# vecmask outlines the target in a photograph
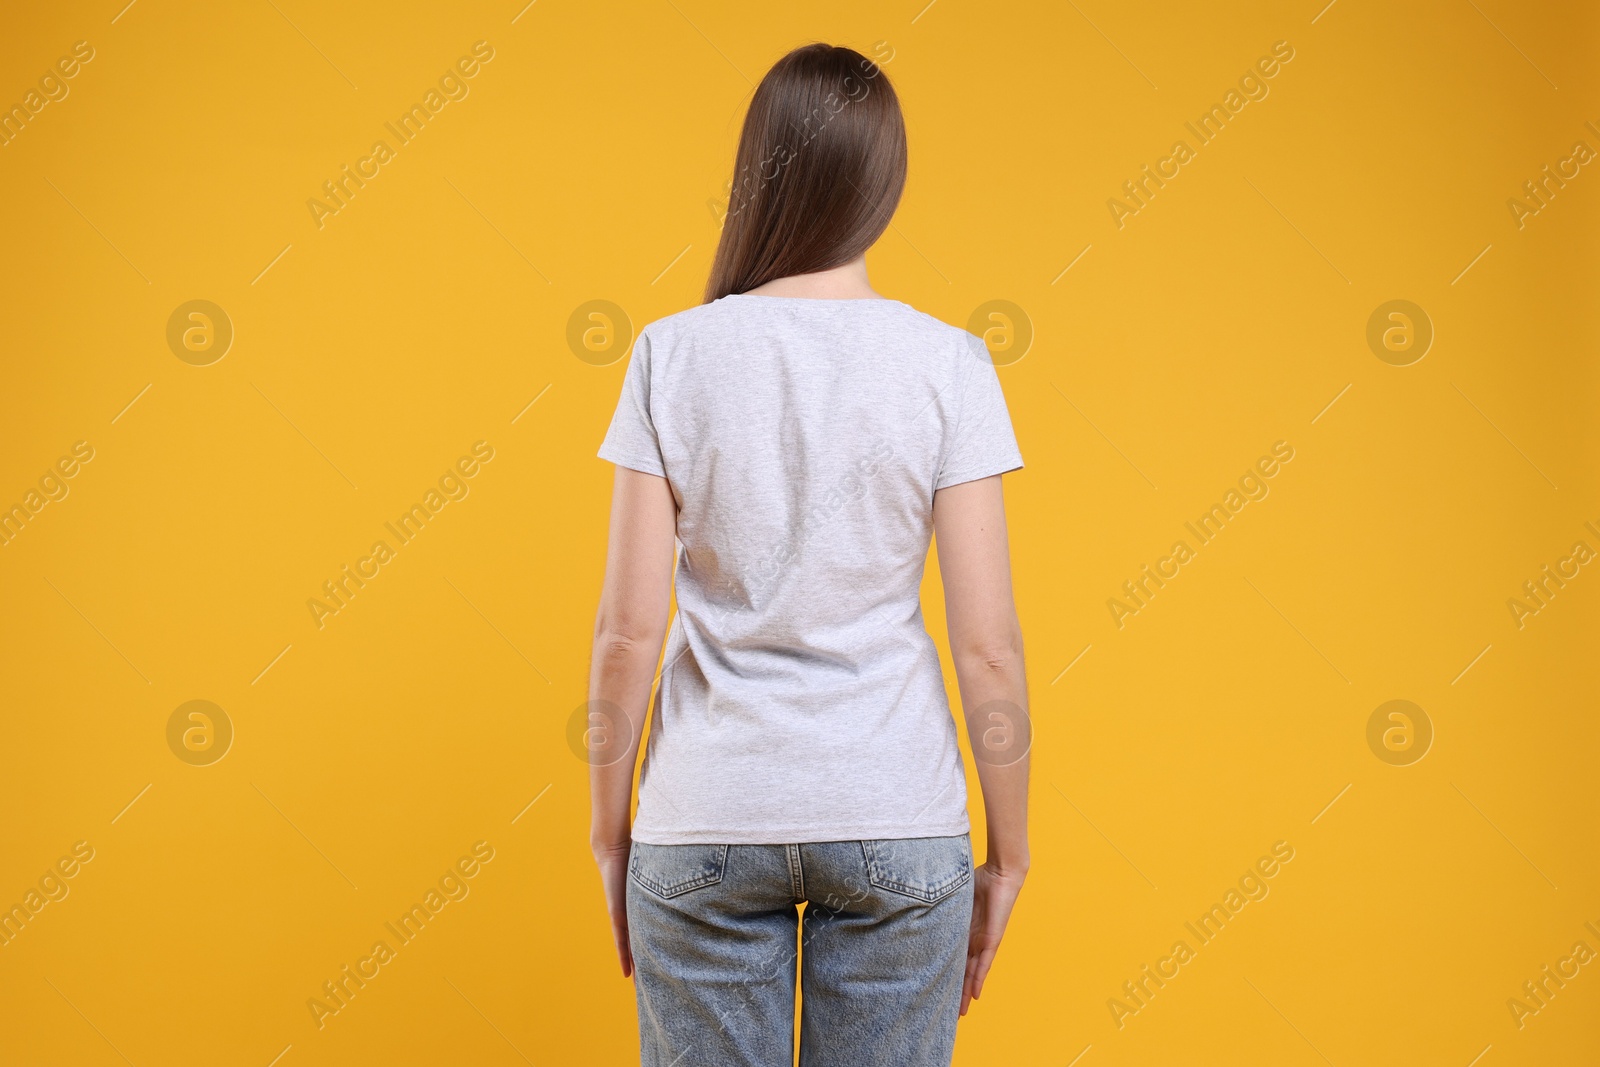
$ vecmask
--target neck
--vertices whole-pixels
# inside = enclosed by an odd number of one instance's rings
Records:
[[[774,279],[749,291],[753,295],[829,299],[884,299],[870,286],[864,255],[848,263],[828,270]]]

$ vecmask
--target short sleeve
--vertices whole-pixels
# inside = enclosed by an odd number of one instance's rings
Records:
[[[645,473],[665,477],[666,473],[651,409],[651,343],[646,332],[642,330],[634,344],[618,401],[608,430],[598,452],[599,457],[615,464]]]
[[[960,392],[956,407],[957,414],[934,486],[935,490],[1019,469],[1023,463],[996,370],[987,348],[981,340],[967,333],[956,373]]]

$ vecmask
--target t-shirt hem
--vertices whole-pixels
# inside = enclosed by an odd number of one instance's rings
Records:
[[[970,832],[970,821],[964,814],[960,820],[931,824],[926,822],[882,824],[842,824],[785,828],[748,828],[703,829],[670,831],[633,828],[632,839],[642,844],[663,845],[695,844],[760,845],[798,844],[868,840],[887,840],[960,836]]]
[[[644,473],[665,478],[664,466],[657,460],[602,447],[597,453],[598,457],[611,463]]]
[[[955,472],[942,475],[935,484],[935,490],[946,488],[951,486],[1011,472],[1022,469],[1024,465],[1020,455],[1014,455],[1009,459],[1000,463],[973,469],[969,472]]]

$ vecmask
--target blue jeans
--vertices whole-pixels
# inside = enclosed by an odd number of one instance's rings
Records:
[[[793,1059],[797,952],[801,986],[800,1067],[946,1067],[951,1061],[969,938],[974,866],[968,834],[955,837],[769,845],[631,845],[627,906],[640,1023],[642,1067],[792,1067]]]

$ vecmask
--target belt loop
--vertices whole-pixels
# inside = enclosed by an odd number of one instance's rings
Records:
[[[806,900],[803,870],[799,843],[785,846],[791,881],[791,887],[796,903]]]

